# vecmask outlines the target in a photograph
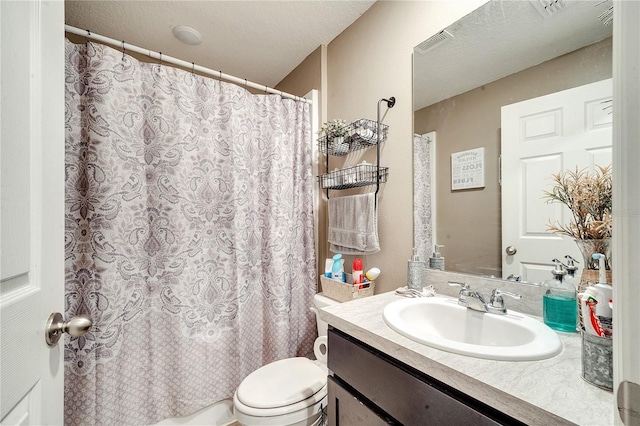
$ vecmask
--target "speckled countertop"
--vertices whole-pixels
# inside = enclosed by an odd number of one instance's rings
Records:
[[[459,355],[436,349],[417,343],[395,332],[385,324],[381,313],[387,304],[404,298],[389,292],[323,308],[319,316],[334,327],[391,356],[449,385],[530,425],[552,425],[575,424],[590,426],[605,426],[613,424],[614,404],[612,393],[598,388],[581,379],[581,340],[579,334],[559,333],[564,347],[562,352],[553,358],[537,361],[521,361],[515,362],[486,360]]]

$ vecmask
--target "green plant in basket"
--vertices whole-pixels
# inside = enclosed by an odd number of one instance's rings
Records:
[[[319,133],[321,138],[322,145],[326,146],[327,151],[335,155],[343,155],[347,153],[349,149],[348,140],[349,127],[345,120],[339,119],[334,119],[323,124],[320,129]]]
[[[321,136],[325,135],[329,138],[340,137],[346,136],[348,133],[348,124],[345,120],[339,119],[336,119],[323,123],[318,133]]]

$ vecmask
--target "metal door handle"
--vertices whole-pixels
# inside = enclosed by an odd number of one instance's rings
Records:
[[[91,318],[87,315],[80,315],[72,318],[68,321],[65,322],[62,314],[58,312],[54,312],[50,316],[47,322],[45,333],[45,341],[50,346],[55,346],[64,332],[74,337],[79,337],[85,335],[91,328],[93,324]]]
[[[506,250],[506,254],[512,256],[510,255],[515,255],[517,253],[517,249],[515,247],[511,246],[507,246],[505,252]]]

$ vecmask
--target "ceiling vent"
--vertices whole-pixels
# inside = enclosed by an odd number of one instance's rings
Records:
[[[448,40],[453,38],[453,35],[446,30],[442,30],[442,31],[432,36],[416,46],[416,49],[419,53],[424,54],[429,51]]]
[[[541,15],[542,17],[546,18],[553,15],[561,10],[565,7],[565,0],[530,0],[536,9]]]

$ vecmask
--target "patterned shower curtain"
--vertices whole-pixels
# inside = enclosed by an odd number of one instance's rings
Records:
[[[142,63],[114,49],[96,44],[76,45],[66,41],[66,316],[89,313],[95,324],[87,335],[65,341],[65,424],[70,425],[141,425],[188,414],[231,396],[243,378],[260,366],[278,359],[312,354],[316,323],[309,311],[316,285],[313,221],[310,113],[308,104],[283,99],[276,95],[252,95],[243,88],[154,63]]]

